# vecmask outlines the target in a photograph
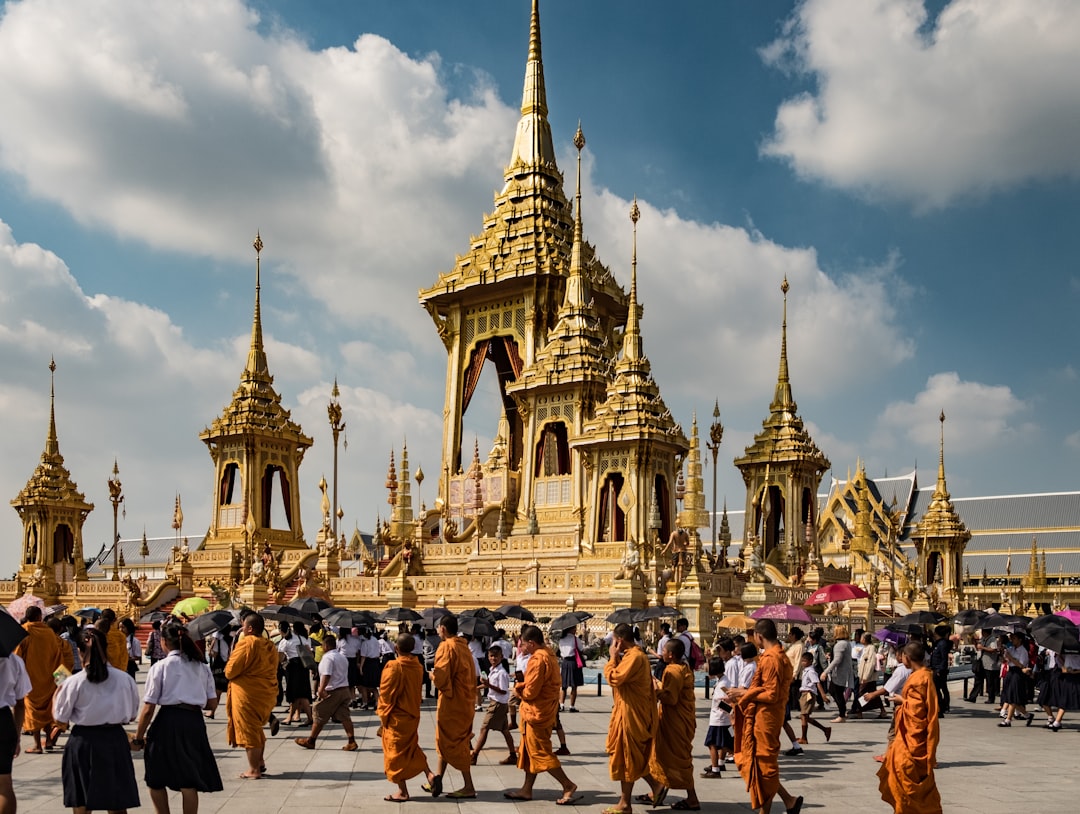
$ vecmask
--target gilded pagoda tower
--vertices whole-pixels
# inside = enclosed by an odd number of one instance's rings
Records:
[[[22,553],[19,572],[20,578],[31,585],[45,588],[44,594],[54,593],[47,586],[52,583],[61,583],[78,578],[85,578],[85,563],[83,555],[83,525],[93,506],[78,489],[65,465],[59,446],[55,416],[55,362],[50,359],[50,414],[45,446],[38,465],[25,486],[11,502],[23,524]]]
[[[231,552],[225,564],[235,577],[246,578],[267,547],[276,554],[289,549],[306,549],[300,514],[299,466],[312,441],[291,418],[274,388],[263,343],[260,295],[260,261],[263,244],[258,235],[254,244],[256,252],[255,304],[249,353],[238,387],[222,414],[198,436],[207,446],[215,467],[214,500],[210,526],[200,551]]]
[[[941,424],[938,473],[935,489],[929,505],[911,534],[917,554],[916,589],[923,593],[932,608],[945,607],[954,612],[961,605],[963,598],[963,553],[972,535],[954,508],[946,483],[943,452],[945,415],[942,411],[939,418]]]
[[[813,530],[817,519],[816,495],[823,475],[832,465],[811,438],[798,414],[790,382],[787,354],[787,326],[786,322],[788,282],[785,276],[781,288],[784,297],[781,348],[778,379],[768,415],[753,442],[734,463],[741,473],[747,488],[745,510],[745,543],[763,564],[771,565],[797,583],[814,558]]]

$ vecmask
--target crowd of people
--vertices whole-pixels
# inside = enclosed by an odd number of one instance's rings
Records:
[[[577,711],[577,692],[584,682],[584,645],[574,628],[550,632],[523,623],[515,639],[459,635],[458,618],[447,613],[430,629],[404,622],[392,632],[281,622],[274,634],[258,612],[242,612],[238,626],[195,639],[180,620],[156,621],[143,649],[132,623],[107,610],[85,627],[72,617],[43,620],[40,608],[30,607],[23,626],[27,635],[12,654],[0,653],[0,814],[15,810],[11,763],[28,734],[28,754],[52,751],[66,732],[61,769],[64,805],[76,811],[122,811],[140,805],[133,752],[144,750],[143,781],[157,814],[169,812],[169,790],[180,791],[184,814],[197,812],[199,795],[224,788],[203,718],[213,718],[224,692],[228,743],[246,753],[245,780],[266,776],[265,743],[285,725],[310,727],[292,740],[303,749],[314,750],[326,726],[341,724],[347,752],[359,750],[353,716],[366,708],[377,718],[385,775],[394,788],[384,799],[398,803],[412,799],[408,781],[421,776],[424,794],[467,800],[478,796],[471,772],[491,735],[505,743],[503,763],[523,770],[521,785],[504,793],[509,801],[533,800],[536,777],[547,772],[559,785],[558,805],[572,805],[585,797],[559,761],[568,751],[561,715]],[[715,683],[704,741],[709,763],[697,774],[692,759],[698,743],[695,669],[700,647],[681,618],[673,631],[665,623],[654,649],[642,646],[638,629],[619,623],[609,634],[604,677],[611,690],[611,714],[606,743],[610,775],[619,797],[605,814],[629,814],[636,803],[693,811],[701,808],[694,780],[721,778],[737,767],[755,811],[770,813],[777,796],[788,814],[801,812],[804,798],[780,783],[780,756],[799,757],[813,728],[829,743],[835,726],[869,714],[891,718],[887,748],[877,757],[880,796],[900,813],[941,811],[934,775],[940,718],[949,711],[948,666],[954,643],[948,624],[905,642],[836,626],[829,642],[823,629],[788,628],[783,643],[773,620],[760,620],[748,635],[718,636],[702,668]],[[1059,731],[1065,710],[1080,708],[1080,656],[1059,656],[1023,637],[986,631],[971,641],[975,682],[967,701],[985,694],[1001,713],[1000,727],[1033,720],[1032,703],[1044,708],[1050,731]],[[422,702],[436,696],[434,753],[430,761],[419,739]],[[142,661],[149,661],[141,699],[135,679]],[[828,723],[815,716],[834,706]],[[287,709],[283,722],[274,713],[279,704]],[[648,791],[634,794],[640,780]],[[685,794],[669,801],[672,789]]]

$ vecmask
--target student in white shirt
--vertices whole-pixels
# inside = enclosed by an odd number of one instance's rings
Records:
[[[144,698],[135,736],[131,742],[133,748],[145,747],[145,778],[156,812],[169,812],[168,789],[180,790],[185,814],[194,814],[198,808],[198,793],[222,791],[223,786],[201,713],[204,708],[211,711],[218,705],[218,696],[209,667],[185,629],[174,625],[165,625],[161,632],[166,656],[151,666],[145,685]]]
[[[62,761],[63,801],[65,807],[93,810],[119,811],[140,806],[130,744],[123,727],[138,715],[140,702],[136,682],[130,675],[111,666],[108,661],[106,636],[99,629],[85,631],[82,652],[84,670],[68,677],[55,693],[53,701],[53,718],[59,725],[73,724]]]
[[[24,697],[33,689],[24,663],[20,656],[13,653],[6,656],[0,656],[0,810],[16,811],[16,798],[12,781],[12,772],[13,760],[21,751],[21,734],[24,721],[25,707]]]
[[[569,712],[577,712],[576,706],[577,688],[584,684],[583,669],[583,662],[581,644],[576,634],[576,626],[564,632],[558,643],[561,666],[561,674],[562,692],[559,711],[565,711],[569,691]]]
[[[335,720],[341,723],[348,739],[347,744],[341,748],[345,751],[354,751],[358,749],[350,711],[352,692],[349,682],[349,660],[342,649],[337,648],[336,638],[331,634],[326,634],[322,641],[323,655],[318,664],[319,686],[316,695],[316,701],[312,708],[314,721],[310,735],[305,738],[296,738],[295,742],[306,749],[314,749],[318,735],[330,720]]]
[[[717,658],[710,660],[708,667],[708,676],[717,678],[717,683],[714,690],[710,712],[709,724],[704,744],[709,750],[711,765],[699,774],[703,778],[719,779],[724,776],[726,755],[734,750],[734,741],[730,716],[730,702],[724,690],[732,686],[732,680],[735,676],[735,668],[728,675],[728,666],[733,664],[733,650],[722,651],[727,658]]]
[[[487,738],[488,732],[494,730],[502,733],[508,748],[508,756],[500,761],[500,765],[517,765],[517,754],[508,721],[509,693],[510,680],[509,675],[503,666],[503,650],[497,645],[493,645],[486,653],[489,669],[486,678],[481,680],[481,686],[488,690],[488,705],[476,743],[472,751],[472,761],[474,766]]]
[[[911,668],[904,663],[904,659],[902,658],[883,686],[878,688],[863,697],[869,702],[878,697],[884,696],[891,699],[899,699],[906,681],[912,672]],[[894,714],[890,724],[887,739],[890,743],[895,738],[895,722],[896,714],[899,708],[899,703],[895,703],[893,710]],[[874,756],[874,761],[883,762],[885,757],[884,753]]]
[[[824,733],[826,742],[830,740],[833,728],[825,726],[812,718],[816,703],[819,697],[827,707],[829,700],[827,694],[814,665],[815,657],[812,652],[804,652],[801,658],[801,664],[802,670],[799,691],[799,703],[801,723],[801,736],[798,740],[798,744],[807,744],[808,727],[812,725]]]

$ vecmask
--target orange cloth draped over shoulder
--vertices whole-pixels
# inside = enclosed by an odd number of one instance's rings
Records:
[[[25,698],[24,730],[35,732],[50,727],[53,722],[52,703],[56,687],[53,673],[62,663],[61,642],[51,628],[41,622],[27,622],[22,625],[28,635],[14,650],[24,661],[31,684],[31,691]]]
[[[778,762],[780,747],[780,736],[793,673],[791,664],[781,646],[777,644],[764,650],[757,658],[758,666],[749,687],[737,702],[734,711],[736,763],[749,791],[752,809],[759,809],[776,795],[780,784]]]
[[[618,664],[611,660],[605,665],[605,677],[612,688],[613,706],[605,748],[609,756],[609,772],[612,780],[632,783],[646,774],[658,723],[657,700],[648,657],[642,649],[635,647],[625,652]]]
[[[665,668],[657,694],[659,705],[659,722],[648,773],[664,787],[675,789],[690,789],[694,786],[692,755],[693,743],[696,727],[696,699],[694,689],[694,674],[686,664],[672,663]]]
[[[521,746],[518,753],[518,767],[528,773],[537,774],[559,768],[561,764],[552,747],[552,731],[556,723],[561,685],[561,666],[551,650],[546,647],[538,647],[529,659],[525,672],[518,711],[522,736]]]
[[[924,668],[915,670],[906,681],[901,695],[902,701],[895,720],[896,736],[887,749],[884,762],[878,771],[879,789],[882,799],[893,806],[896,814],[941,814],[942,806],[934,775],[934,768],[940,736],[938,713],[938,698],[931,670]]]
[[[60,647],[61,661],[62,665],[70,671],[74,671],[74,654],[71,646],[69,640],[57,638]]]
[[[401,783],[427,770],[428,765],[426,757],[419,745],[418,737],[423,679],[423,669],[417,659],[409,657],[399,657],[387,662],[383,669],[376,712],[381,722],[381,737],[384,753],[384,771],[388,780],[393,783]]]
[[[264,745],[266,740],[263,729],[275,704],[277,695],[277,673],[279,658],[277,648],[269,639],[259,636],[243,636],[236,644],[225,667],[225,674],[229,681],[226,707],[228,720],[227,735],[229,745],[250,748],[258,748]]]
[[[434,683],[439,692],[437,709],[435,742],[438,755],[451,766],[461,771],[471,768],[471,744],[477,683],[476,662],[464,638],[455,636],[441,642],[436,652],[434,663]]]
[[[126,672],[129,658],[126,637],[117,625],[112,625],[107,634],[107,654],[110,665],[119,670]]]

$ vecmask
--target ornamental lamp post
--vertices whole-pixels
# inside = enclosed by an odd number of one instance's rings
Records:
[[[723,435],[724,428],[720,420],[720,413],[717,400],[715,401],[713,415],[713,421],[710,427],[709,438],[706,445],[712,456],[713,469],[712,476],[712,523],[711,527],[712,543],[715,553],[715,546],[717,541],[717,458]]]
[[[336,542],[338,538],[339,517],[338,512],[338,444],[340,434],[344,432],[346,426],[342,418],[342,409],[338,400],[340,393],[336,377],[331,394],[332,398],[327,408],[329,421],[332,432],[333,444],[333,520],[333,537]],[[347,451],[347,438],[343,444]]]
[[[119,477],[118,464],[114,457],[114,467],[112,471],[112,475],[108,480],[109,498],[112,506],[113,522],[113,570],[112,581],[119,581],[119,551],[118,514],[119,505],[124,502],[124,496],[122,492],[122,484]]]

